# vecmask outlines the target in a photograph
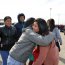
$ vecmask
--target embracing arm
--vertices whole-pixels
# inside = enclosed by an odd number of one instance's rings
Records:
[[[53,33],[49,33],[49,35],[45,36],[40,35],[36,33],[32,30],[29,29],[26,31],[29,36],[29,40],[32,42],[38,44],[36,45],[46,46],[50,44],[54,38],[54,34]]]

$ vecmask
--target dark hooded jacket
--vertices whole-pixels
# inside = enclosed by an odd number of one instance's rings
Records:
[[[18,24],[17,22],[14,26],[16,27],[17,31],[17,37],[19,40],[20,35],[21,37],[22,32],[22,28],[25,28],[25,22],[24,21],[20,21],[20,17],[18,17]]]

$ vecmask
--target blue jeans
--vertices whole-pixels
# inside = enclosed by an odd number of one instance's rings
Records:
[[[24,65],[24,63],[18,61],[13,58],[9,55],[7,61],[7,65]]]
[[[2,65],[7,65],[7,60],[9,53],[9,51],[0,51],[0,52],[2,59]]]

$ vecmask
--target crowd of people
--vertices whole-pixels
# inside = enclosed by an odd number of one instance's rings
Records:
[[[5,16],[4,18],[4,22],[5,26],[1,27],[0,30],[0,39],[1,37],[0,46],[0,52],[2,59],[2,65],[26,65],[27,60],[29,59],[29,61],[28,65],[58,65],[59,61],[59,53],[61,50],[60,45],[62,45],[62,41],[59,29],[55,26],[55,20],[51,18],[46,21],[45,19],[41,18],[36,18],[32,17],[28,18],[25,22],[25,15],[24,13],[20,13],[20,15],[19,13],[17,17],[18,19],[18,23],[16,23],[16,24],[12,26],[12,18],[9,16]]]

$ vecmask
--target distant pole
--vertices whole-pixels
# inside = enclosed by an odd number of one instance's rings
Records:
[[[50,19],[51,17],[51,12],[52,8],[50,8]]]
[[[58,26],[59,24],[60,14],[58,14]]]

